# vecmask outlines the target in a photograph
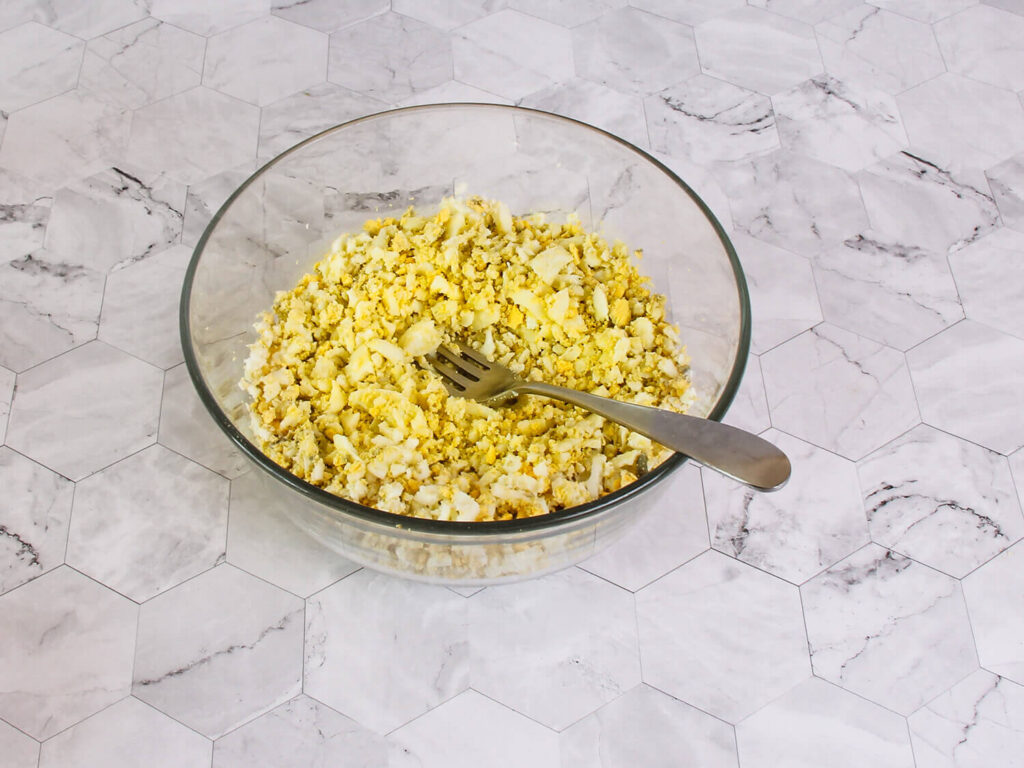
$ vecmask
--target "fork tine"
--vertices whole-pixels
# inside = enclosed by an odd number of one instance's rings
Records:
[[[436,352],[436,356],[458,371],[463,377],[477,383],[480,379],[473,369],[475,364],[470,360],[470,365],[455,351],[442,346],[437,348]]]
[[[447,361],[433,354],[425,356],[434,369],[443,379],[446,386],[450,392],[453,388],[460,393],[465,392],[469,383],[455,367],[449,365]]]
[[[463,343],[459,342],[458,345],[461,356],[466,359],[480,366],[482,369],[487,370],[491,367],[491,361],[478,351]]]

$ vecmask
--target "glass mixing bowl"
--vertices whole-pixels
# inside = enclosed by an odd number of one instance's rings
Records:
[[[253,438],[241,378],[257,315],[270,308],[276,291],[290,288],[326,252],[337,235],[359,230],[366,219],[400,214],[411,205],[431,213],[445,196],[474,194],[506,202],[515,214],[543,211],[555,220],[575,211],[585,227],[644,251],[640,270],[668,300],[668,312],[691,356],[690,376],[697,395],[691,414],[721,419],[739,386],[749,346],[750,308],[744,277],[734,250],[719,222],[696,194],[668,168],[644,152],[610,134],[574,120],[529,109],[483,104],[443,104],[405,108],[365,117],[334,127],[291,148],[254,173],[221,207],[199,241],[186,274],[181,300],[180,329],[187,367],[200,398],[221,429],[254,464],[269,504],[284,508],[298,525],[344,556],[366,566],[420,580],[468,586],[518,580],[563,568],[593,555],[640,519],[643,510],[666,501],[667,479],[686,459],[678,453],[628,486],[593,502],[528,519],[490,522],[447,522],[395,515],[340,498],[291,475],[261,453]]]

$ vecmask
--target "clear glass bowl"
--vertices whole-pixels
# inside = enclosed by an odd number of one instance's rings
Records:
[[[428,213],[446,196],[476,194],[506,202],[515,214],[545,211],[555,220],[575,211],[587,228],[644,251],[640,269],[668,299],[669,318],[677,324],[692,361],[690,375],[698,397],[691,413],[720,420],[736,392],[747,356],[750,333],[749,300],[741,266],[723,228],[693,190],[654,158],[611,134],[567,118],[521,108],[479,104],[442,104],[401,109],[361,118],[326,131],[286,151],[251,176],[218,211],[196,247],[183,286],[179,324],[187,367],[201,400],[224,432],[254,464],[269,503],[286,509],[297,524],[346,557],[366,566],[420,580],[468,586],[518,580],[563,568],[587,558],[615,539],[666,491],[666,478],[686,460],[679,453],[628,486],[591,503],[524,520],[471,523],[426,520],[391,514],[339,498],[288,473],[264,456],[253,441],[244,392],[238,387],[257,315],[270,307],[276,291],[290,288],[328,249],[338,234],[359,230],[366,219],[403,212],[410,204]]]

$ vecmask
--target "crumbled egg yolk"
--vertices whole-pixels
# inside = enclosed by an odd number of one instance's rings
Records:
[[[533,516],[590,501],[626,485],[670,455],[668,449],[599,416],[555,400],[526,395],[514,405],[495,407],[451,395],[423,357],[443,345],[465,342],[520,375],[627,401],[685,412],[690,397],[685,355],[674,327],[665,320],[665,297],[650,292],[622,243],[608,244],[597,235],[584,232],[575,216],[562,225],[545,222],[544,216],[513,217],[505,204],[473,197],[465,201],[446,199],[432,218],[408,210],[402,217],[367,221],[361,233],[342,236],[295,288],[277,294],[272,310],[260,317],[241,385],[249,394],[254,432],[263,452],[288,471],[339,496],[389,512],[443,520],[484,521]]]

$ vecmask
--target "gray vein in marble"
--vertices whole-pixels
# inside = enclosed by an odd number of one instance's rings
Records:
[[[721,164],[723,186],[731,198],[733,218],[738,228],[775,245],[805,256],[811,256],[865,229],[868,221],[858,189],[852,178],[842,169],[796,153],[780,150],[756,157],[747,162],[738,164]]]
[[[983,691],[974,702],[972,714],[968,722],[964,724],[961,728],[962,735],[954,748],[953,752],[955,756],[957,750],[963,745],[967,743],[971,730],[978,725],[980,717],[980,709],[985,699],[996,692],[1002,679],[1000,676],[996,675],[988,688]]]
[[[891,239],[941,251],[954,251],[978,239],[999,225],[999,214],[994,200],[987,190],[982,188],[984,177],[978,172],[955,172],[913,151],[905,150],[857,174],[872,227]]]
[[[959,582],[872,543],[801,587],[812,662],[815,674],[906,715],[977,667],[977,660]]]
[[[29,224],[34,229],[44,228],[48,215],[48,210],[40,211],[38,205],[34,202],[23,204],[0,204],[0,223],[24,222]]]
[[[946,73],[900,94],[896,98],[911,145],[941,157],[943,164],[958,171],[983,168],[1002,161],[1024,149],[1024,110],[1019,98],[1007,90],[952,73]]]
[[[148,18],[89,41],[80,76],[80,86],[130,108],[136,108],[199,84],[202,74],[202,65],[207,42],[201,37],[153,18]]]
[[[172,678],[179,677],[211,663],[219,657],[226,656],[239,651],[256,649],[263,640],[273,633],[285,630],[303,612],[300,610],[287,614],[277,623],[263,629],[251,643],[237,643],[224,648],[217,649],[205,655],[195,659],[180,667],[163,673],[157,677],[133,680],[133,685],[146,686],[158,684]]]
[[[40,556],[38,550],[29,542],[16,532],[9,530],[6,525],[0,523],[0,537],[6,538],[14,542],[17,548],[14,554],[15,558],[23,561],[27,555],[28,559],[25,563],[29,566],[40,566]]]
[[[735,105],[725,107],[709,114],[701,114],[697,112],[688,110],[683,102],[668,96],[662,96],[661,100],[672,110],[702,122],[718,122],[737,127],[742,131],[748,131],[754,133],[760,133],[771,128],[774,123],[773,115],[770,110],[749,119],[733,118],[733,112],[737,109]],[[723,115],[727,116],[724,120]]]
[[[895,98],[875,87],[852,81],[843,81],[831,75],[819,75],[786,92],[773,97],[780,137],[785,147],[851,171],[856,171],[906,146],[907,140]]]
[[[330,41],[328,79],[339,84],[386,102],[394,102],[411,96],[418,91],[439,85],[452,77],[452,41],[438,30],[417,20],[388,11],[367,21],[334,33]]]
[[[880,239],[864,234],[859,234],[844,241],[843,245],[857,251],[865,252],[873,255],[884,254],[912,263],[921,259],[925,254],[923,249],[898,243],[886,242]]]
[[[347,211],[356,211],[372,213],[378,213],[382,210],[392,210],[397,202],[403,205],[406,201],[416,198],[425,198],[432,199],[441,194],[447,193],[447,188],[440,186],[430,186],[410,190],[404,189],[394,189],[385,191],[365,192],[355,192],[327,187],[326,191],[329,197],[325,200],[325,206],[328,206],[328,216],[331,207],[330,196],[340,197],[343,209]]]
[[[1024,154],[1020,154],[986,171],[986,175],[996,203],[1004,224],[1019,231],[1024,231]]]
[[[851,356],[844,346],[824,333],[817,326],[810,329],[810,333],[837,351],[840,357],[855,368],[859,373],[867,377],[877,384],[879,381],[876,375],[866,370],[864,364],[860,361]]]
[[[814,258],[814,269],[823,313],[829,321],[899,349],[909,348],[962,318],[963,312],[947,260],[942,254],[882,238],[869,230],[843,242],[843,247],[827,251]],[[872,304],[872,312],[862,311],[866,304]]]
[[[863,10],[867,11],[865,15],[859,20],[854,28],[850,30],[846,38],[847,43],[855,40],[864,30],[869,21],[870,21],[883,11],[880,7],[868,6]]]
[[[898,574],[911,566],[914,562],[908,558],[895,558],[892,551],[886,551],[881,559],[876,559],[863,563],[853,563],[841,564],[830,570],[825,577],[829,584],[837,586],[845,592],[848,592],[868,579],[877,577],[882,578],[888,578]]]
[[[0,336],[5,342],[0,351],[0,363],[15,370],[22,370],[95,337],[104,281],[102,274],[77,264],[52,258],[44,251],[38,251],[0,265],[0,272],[9,269],[0,288],[0,314],[4,319]]]
[[[867,510],[869,522],[873,519],[875,515],[887,505],[903,500],[918,500],[923,501],[934,508],[930,513],[917,520],[904,530],[905,533],[926,522],[929,515],[938,513],[944,509],[967,514],[977,519],[976,527],[980,530],[988,533],[987,529],[991,529],[991,536],[998,538],[1010,539],[998,523],[990,517],[979,512],[972,507],[963,505],[952,499],[937,499],[923,494],[913,493],[893,494],[889,491],[900,490],[895,486],[887,483],[870,491],[866,497],[870,500],[881,494],[885,496],[880,500],[874,500],[874,505]],[[908,484],[914,484],[916,480],[909,480]]]
[[[864,5],[818,23],[815,28],[826,71],[842,79],[850,78],[871,84],[890,93],[898,93],[945,71],[945,67],[937,44],[930,26],[870,5]]]
[[[73,264],[65,262],[49,262],[29,253],[20,259],[9,262],[11,268],[28,275],[36,276],[43,275],[52,276],[61,280],[71,281],[90,274],[90,270],[78,264]]]
[[[56,194],[45,243],[52,252],[66,259],[75,259],[101,271],[121,268],[141,260],[170,245],[180,236],[186,188],[159,175],[151,179],[114,165],[108,170],[67,187]]]
[[[193,184],[227,169],[253,162],[259,126],[260,108],[201,86],[150,104],[135,111],[126,155],[136,167],[160,172],[182,183]]]
[[[742,516],[736,528],[737,532],[730,536],[729,540],[732,547],[734,557],[741,554],[745,548],[747,539],[751,535],[750,524],[751,505],[754,499],[754,492],[749,490],[744,492],[742,506]]]

